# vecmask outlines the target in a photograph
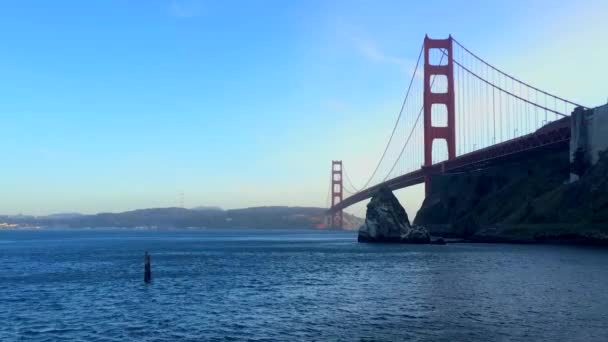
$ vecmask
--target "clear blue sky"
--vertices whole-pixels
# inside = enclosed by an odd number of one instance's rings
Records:
[[[0,2],[0,154],[0,214],[41,214],[70,211],[95,212],[178,205],[178,194],[184,191],[186,206],[217,205],[226,208],[265,205],[325,206],[331,159],[343,159],[355,183],[362,183],[372,170],[388,137],[425,32],[437,38],[451,34],[489,61],[539,87],[592,106],[604,103],[608,97],[607,70],[608,4],[604,1],[427,1],[414,4],[409,1],[227,1],[151,0],[45,1],[9,0]],[[399,192],[411,217],[422,197],[421,187]],[[362,204],[351,210],[362,212]]]

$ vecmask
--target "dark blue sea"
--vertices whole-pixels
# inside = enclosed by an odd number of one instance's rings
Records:
[[[485,244],[413,245],[381,245],[357,244],[354,232],[246,230],[153,231],[97,230],[49,231],[0,231],[0,341],[330,341],[608,341],[608,249],[567,246]],[[146,250],[151,253],[153,282],[147,286],[143,281],[143,255]]]

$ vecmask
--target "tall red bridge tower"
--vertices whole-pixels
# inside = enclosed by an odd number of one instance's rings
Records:
[[[342,161],[332,161],[331,190],[331,207],[333,207],[339,203],[343,200],[343,172]],[[343,211],[339,210],[332,214],[331,213],[330,222],[331,228],[338,229],[343,229]]]
[[[424,46],[424,91],[423,96],[424,118],[424,166],[429,168],[433,163],[432,153],[433,149],[433,141],[436,139],[443,139],[447,142],[448,156],[448,160],[452,160],[456,157],[455,126],[455,102],[453,68],[453,41],[451,35],[446,39],[431,39],[425,35]],[[447,83],[447,88],[446,92],[440,93],[433,92],[431,78],[434,76],[445,76]],[[448,57],[445,64],[431,64],[429,56],[432,48]],[[434,109],[438,112],[447,113],[447,126],[434,126],[432,118]],[[431,188],[431,175],[425,174],[425,189],[427,196]]]

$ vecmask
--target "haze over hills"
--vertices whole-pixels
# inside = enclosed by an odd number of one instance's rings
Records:
[[[217,206],[198,206],[190,209],[193,210],[215,210],[222,211],[223,209],[221,207]]]
[[[309,207],[297,207],[269,206],[224,210],[218,207],[198,207],[191,209],[177,207],[142,209],[118,213],[102,213],[91,215],[84,215],[75,213],[57,214],[45,216],[0,216],[0,222],[26,227],[71,228],[104,228],[113,227],[136,228],[206,228],[307,228],[324,229],[328,228],[325,219],[325,208]],[[363,219],[344,213],[344,229],[356,229],[363,223]]]

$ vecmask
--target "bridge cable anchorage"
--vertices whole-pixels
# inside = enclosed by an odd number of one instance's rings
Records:
[[[383,180],[382,182],[385,182],[388,178],[401,158],[410,140],[424,110],[424,106],[422,106],[420,110],[412,128],[407,138],[405,143],[400,152],[395,162],[391,168],[387,175]],[[433,76],[431,81],[430,88],[432,89],[433,86],[436,79],[436,78],[437,77]],[[444,52],[440,58],[439,65],[443,62],[443,58],[446,54]]]
[[[458,41],[452,37],[452,41],[456,43],[457,45],[476,59],[478,60],[495,71],[505,76],[510,79],[545,95],[572,105],[575,106],[582,107],[588,110],[588,107],[581,105],[571,101],[552,94],[535,87],[521,80],[506,73],[487,62],[483,59],[468,49],[464,46]]]
[[[413,82],[415,78],[416,74],[424,49],[424,43],[420,50],[420,51],[413,74],[411,79],[403,102],[398,116],[389,139],[383,152],[372,174],[362,187],[362,189],[366,189],[376,174],[386,154],[391,143],[403,113]]]
[[[523,101],[531,105],[536,106],[547,111],[563,117],[567,117],[568,115],[548,108],[523,98],[517,95],[512,92],[502,88],[484,79],[480,76],[467,68],[454,59],[453,63],[481,81],[496,89],[505,93],[521,101]]]

